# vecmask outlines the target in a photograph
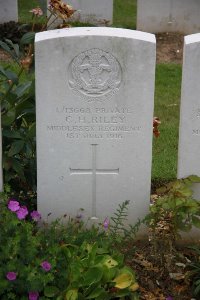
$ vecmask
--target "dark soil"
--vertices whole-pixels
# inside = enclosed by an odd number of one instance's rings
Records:
[[[183,45],[184,35],[179,33],[158,33],[160,34],[156,34],[157,50],[157,63],[177,63],[181,64],[182,63],[183,49]]]
[[[159,250],[156,251],[152,242],[142,240],[144,241],[137,241],[135,245],[130,245],[130,249],[126,249],[125,251],[127,259],[127,264],[136,272],[139,285],[140,300],[165,300],[171,296],[173,300],[196,300],[192,295],[192,280],[189,276],[189,263],[190,259],[194,259],[194,253],[186,247],[177,247],[173,250],[171,256],[169,251],[166,247],[166,241],[159,241]],[[130,252],[135,246],[136,252],[128,256],[126,252]]]

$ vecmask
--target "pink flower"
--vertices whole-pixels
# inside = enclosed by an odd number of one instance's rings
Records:
[[[8,205],[8,209],[12,211],[13,212],[15,212],[19,210],[20,208],[19,202],[13,199],[11,199],[10,201],[9,199]]]
[[[29,300],[37,300],[39,296],[39,293],[36,291],[30,291],[29,294]]]
[[[13,281],[16,280],[17,274],[14,272],[8,272],[6,276],[6,277],[9,281]]]
[[[103,223],[104,229],[107,230],[109,226],[110,222],[108,218],[109,217],[106,217]]]
[[[169,296],[165,299],[168,300],[173,300],[173,297]]]
[[[42,16],[43,14],[43,12],[40,7],[36,7],[38,8],[34,8],[28,12],[30,12],[32,13],[36,16]]]
[[[32,219],[37,222],[38,221],[41,219],[41,214],[37,211],[32,211],[31,214],[30,213]]]
[[[23,207],[20,207],[18,211],[16,213],[19,220],[21,220],[25,218],[28,214],[28,210],[26,206],[21,206]]]
[[[41,266],[43,269],[44,270],[47,272],[50,271],[51,267],[51,264],[47,261],[43,261],[41,264]]]

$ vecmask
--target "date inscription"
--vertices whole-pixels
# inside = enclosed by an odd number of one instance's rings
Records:
[[[138,134],[142,130],[142,126],[137,124],[133,124],[134,116],[135,112],[133,107],[116,107],[112,108],[98,107],[90,108],[92,107],[85,107],[81,108],[73,107],[56,107],[55,112],[60,118],[60,124],[48,124],[46,127],[48,132],[59,132],[64,134],[66,138],[71,139],[122,139],[128,136],[134,134]]]

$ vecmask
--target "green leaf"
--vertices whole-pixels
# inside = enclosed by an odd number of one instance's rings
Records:
[[[16,139],[21,139],[21,135],[20,135],[19,131],[15,131],[7,129],[3,129],[2,134],[4,137]]]
[[[118,296],[118,298],[123,298],[121,297],[125,298],[124,297],[129,295],[130,293],[129,289],[127,288],[123,289],[119,289],[117,292],[116,290],[116,296]]]
[[[29,128],[27,133],[27,137],[30,138],[34,138],[36,135],[36,123],[33,123]]]
[[[24,171],[23,167],[20,162],[16,159],[12,159],[12,167],[21,179],[25,181],[26,180],[24,175]]]
[[[35,108],[31,102],[30,103],[29,99],[25,98],[24,99],[20,99],[20,102],[17,103],[15,107],[16,109],[16,115],[20,115],[24,114],[23,115],[27,113],[31,110],[31,113],[32,111],[35,115]]]
[[[6,71],[1,65],[0,68],[0,74],[7,78]]]
[[[106,292],[102,293],[97,297],[96,298],[95,300],[104,300],[107,299],[105,300],[111,299],[111,296],[108,292],[104,291]]]
[[[24,146],[24,141],[19,140],[14,142],[13,142],[10,149],[8,153],[9,158],[10,157],[14,156],[14,155],[19,153],[22,149]]]
[[[65,296],[65,300],[74,300],[78,299],[78,290],[76,289],[72,289],[68,291]]]
[[[9,80],[11,80],[15,83],[19,82],[18,81],[18,76],[16,75],[17,74],[9,70],[4,69],[1,65],[0,67],[0,74],[7,78]]]
[[[14,92],[14,90],[10,91],[7,95],[6,93],[6,97],[2,104],[2,110],[4,110],[5,108],[6,111],[10,109],[16,105],[17,96]]]
[[[186,198],[191,197],[193,193],[192,190],[191,190],[187,187],[186,186],[177,191],[179,195],[180,194],[182,197]]]
[[[99,255],[95,257],[94,263],[95,265],[99,265],[103,266],[104,265],[108,268],[112,268],[118,265],[118,262],[115,260],[110,256],[106,254],[104,255]]]
[[[34,42],[35,32],[28,32],[26,33],[22,36],[22,37],[20,41],[20,45],[22,45],[29,44]]]
[[[114,279],[113,282],[115,282],[115,287],[119,288],[120,289],[124,289],[130,286],[133,280],[133,276],[131,274],[125,273],[123,273],[121,274]]]
[[[58,296],[59,290],[57,287],[53,286],[46,286],[44,290],[44,295],[47,297],[52,298],[56,296],[57,294]]]
[[[119,272],[122,274],[118,275],[114,280],[113,278],[113,282],[115,282],[115,287],[119,288],[120,289],[124,289],[128,287],[133,283],[135,282],[135,274],[133,274],[132,270],[129,269],[131,268],[125,267]]]
[[[18,76],[13,72],[9,70],[6,70],[7,78],[13,82],[13,83],[17,84],[18,82]]]
[[[5,39],[6,43],[12,48],[13,48],[13,49],[15,53],[17,58],[19,55],[19,45],[18,44],[14,44],[11,40],[7,39]]]
[[[200,284],[199,284],[195,287],[194,291],[194,295],[197,296],[200,294]],[[196,286],[196,283],[195,284]]]
[[[8,171],[10,172],[6,172],[5,175],[5,182],[8,182],[12,179],[16,177],[16,174],[12,171]]]
[[[117,270],[116,268],[112,268],[108,269],[107,267],[104,267],[103,279],[102,279],[104,283],[111,282],[116,275]]]
[[[67,259],[69,258],[69,260],[72,256],[72,252],[70,251],[70,247],[69,249],[66,245],[62,245],[64,246],[61,246],[61,249]]]
[[[87,296],[86,299],[97,299],[95,298],[100,296],[100,295],[105,293],[105,292],[104,288],[100,287],[97,287],[97,288],[93,290],[90,294],[90,295]]]
[[[7,112],[7,113],[2,115],[2,126],[9,126],[13,123],[15,119],[15,115],[16,113],[15,108],[12,109]]]
[[[0,284],[0,291],[3,292],[3,290],[7,288],[9,285],[8,280],[6,280],[2,278],[1,277]]]
[[[200,218],[195,216],[192,216],[192,222],[195,227],[200,228]]]
[[[5,42],[1,41],[0,42],[0,47],[8,53],[12,55],[12,52],[10,48]]]
[[[15,90],[15,94],[16,93],[18,97],[20,97],[31,87],[32,83],[31,81],[28,81],[24,83],[19,85],[18,86]]]
[[[92,285],[90,284],[96,283],[100,281],[103,275],[103,272],[102,268],[98,267],[94,267],[92,268],[91,268],[86,272],[84,276],[84,280],[83,285],[85,286]]]
[[[107,256],[104,261],[103,263],[106,267],[107,266],[108,269],[112,268],[118,265],[118,262],[115,260],[111,258],[113,257]]]
[[[195,183],[199,183],[200,181],[200,177],[195,175],[190,175],[192,176],[187,177],[191,182]]]

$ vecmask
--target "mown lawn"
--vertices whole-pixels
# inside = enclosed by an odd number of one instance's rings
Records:
[[[135,0],[114,0],[114,7],[113,22],[113,26],[116,27],[121,27],[131,29],[136,29],[136,23],[137,5],[137,1]]]
[[[161,133],[159,138],[154,138],[153,147],[153,156],[152,179],[157,181],[168,180],[175,178],[177,170],[177,152],[178,138],[179,116],[180,89],[181,81],[181,65],[173,64],[157,64],[156,75],[155,100],[155,116],[159,117],[162,123],[160,127],[160,131]],[[114,0],[114,7],[113,26],[134,29],[136,28],[136,15],[137,9],[136,0]],[[22,23],[31,21],[31,13],[28,11],[39,4],[40,0],[33,0],[29,1],[25,0],[19,0],[19,18]]]
[[[158,64],[156,70],[156,78],[155,99],[155,103],[154,116],[159,117],[162,123],[160,126],[160,138],[154,138],[153,149],[153,154],[152,177],[154,179],[158,179],[163,178],[166,180],[176,178],[177,166],[178,135],[179,121],[180,94],[181,86],[181,79],[182,69],[181,65],[171,64]]]

